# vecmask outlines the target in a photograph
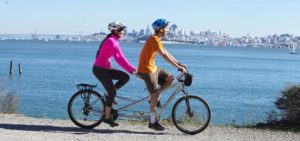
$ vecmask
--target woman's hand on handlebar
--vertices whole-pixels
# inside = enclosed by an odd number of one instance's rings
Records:
[[[136,73],[136,69],[132,70],[132,72],[130,74],[134,76],[135,76],[137,72]]]

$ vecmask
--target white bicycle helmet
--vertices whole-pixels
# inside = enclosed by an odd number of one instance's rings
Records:
[[[118,21],[113,21],[115,22],[111,22],[108,26],[108,30],[112,32],[114,30],[119,30],[120,31],[126,28],[126,26],[122,24],[122,23]]]

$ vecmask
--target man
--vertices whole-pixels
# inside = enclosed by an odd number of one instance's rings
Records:
[[[155,34],[148,39],[145,44],[143,48],[139,59],[138,70],[138,75],[145,81],[146,85],[151,97],[150,104],[150,121],[148,127],[155,130],[164,130],[165,128],[161,126],[157,120],[155,113],[155,108],[157,104],[159,96],[159,92],[164,90],[166,88],[171,85],[173,80],[173,76],[164,70],[156,66],[154,61],[156,56],[157,52],[170,64],[186,73],[185,66],[178,61],[170,54],[167,51],[162,45],[161,38],[167,35],[169,21],[163,19],[159,19],[152,23]],[[158,81],[162,82],[160,89],[158,86]]]

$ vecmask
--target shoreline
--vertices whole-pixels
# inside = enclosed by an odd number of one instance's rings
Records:
[[[296,140],[300,138],[300,133],[278,131],[274,131],[259,129],[236,128],[228,126],[209,126],[207,129],[200,133],[195,135],[188,135],[181,132],[172,125],[164,125],[167,129],[164,131],[155,131],[147,128],[147,125],[143,123],[134,124],[126,121],[118,121],[120,126],[112,128],[105,124],[101,124],[93,129],[83,129],[76,126],[69,120],[59,120],[25,117],[24,115],[14,114],[0,114],[0,132],[1,140],[18,141],[22,140],[34,141],[62,140],[66,141],[69,140],[91,140],[112,141],[116,140],[129,141],[138,141],[142,140],[144,141],[161,140],[180,141],[184,140],[195,141],[201,140],[222,141],[226,140],[235,141],[247,140],[256,141],[283,141]]]

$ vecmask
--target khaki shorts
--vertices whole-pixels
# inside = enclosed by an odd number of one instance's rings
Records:
[[[141,77],[140,78],[144,80],[148,90],[150,93],[154,93],[154,92],[158,91],[159,87],[158,85],[162,86],[166,78],[170,75],[171,75],[171,74],[167,72],[163,69],[159,68],[157,68],[157,71],[153,73],[147,74],[139,73],[137,74]]]

